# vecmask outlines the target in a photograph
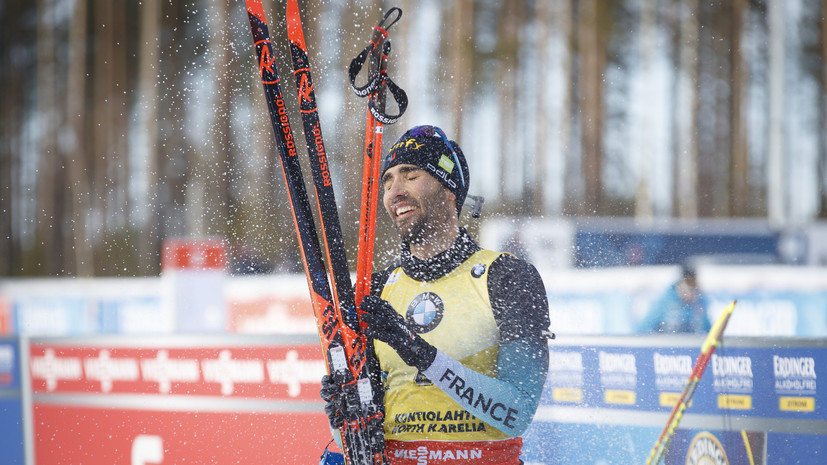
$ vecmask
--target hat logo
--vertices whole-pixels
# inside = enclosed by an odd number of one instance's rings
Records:
[[[449,173],[453,171],[455,165],[447,156],[443,154],[440,159],[438,163],[439,166]]]
[[[449,173],[444,170],[440,170],[431,163],[427,163],[426,166],[427,170],[431,172],[436,177],[442,180],[451,190],[457,189],[457,184],[453,180],[449,178]]]
[[[413,145],[412,150],[416,150],[423,146],[424,144],[417,143],[415,139],[410,139],[405,142],[404,146],[407,150],[412,145]]]

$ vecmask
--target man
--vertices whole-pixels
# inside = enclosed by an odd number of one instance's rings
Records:
[[[366,336],[374,341],[374,351],[380,367],[384,394],[386,451],[391,464],[467,464],[519,464],[523,435],[538,406],[548,367],[548,304],[544,284],[533,266],[513,256],[482,249],[459,224],[459,215],[468,190],[469,170],[459,145],[434,126],[417,126],[407,131],[391,148],[382,166],[383,204],[401,238],[401,263],[373,276],[372,295],[365,298],[361,306]],[[337,388],[326,377],[322,392],[333,427],[343,425],[337,409]]]
[[[692,333],[707,334],[711,328],[711,323],[707,315],[707,299],[697,286],[696,272],[691,265],[683,265],[681,278],[676,282],[659,298],[655,302],[652,308],[639,325],[638,332],[659,334]]]

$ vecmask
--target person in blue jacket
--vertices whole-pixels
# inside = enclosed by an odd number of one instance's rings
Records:
[[[680,333],[706,333],[712,328],[707,313],[708,304],[705,296],[697,285],[697,279],[694,267],[686,265],[682,267],[682,277],[676,282],[659,298],[655,301],[651,309],[638,328],[639,333],[669,334]]]

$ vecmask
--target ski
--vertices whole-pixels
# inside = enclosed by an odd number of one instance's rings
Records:
[[[365,375],[364,350],[364,337],[353,336],[358,331],[343,324],[342,308],[337,305],[323,263],[321,246],[312,215],[312,210],[296,150],[296,145],[286,108],[269,33],[261,0],[245,0],[261,79],[275,136],[283,174],[299,243],[320,339],[325,352],[328,371],[345,389],[346,424],[342,432],[342,444],[348,463],[361,464],[374,464],[387,463],[384,453],[384,442],[381,423],[381,409],[374,405],[370,392],[370,381]],[[351,303],[347,310],[355,314],[355,309]],[[354,371],[353,362],[358,362],[360,369]],[[337,296],[344,299],[348,306],[347,294]],[[337,290],[341,292],[343,286],[337,282]],[[325,241],[330,246],[329,238],[326,234]],[[353,372],[360,373],[360,378],[354,376]],[[373,412],[370,407],[377,408],[379,412]],[[350,340],[350,344],[345,342],[346,337]],[[351,352],[350,358],[345,352]]]
[[[288,0],[286,8],[286,24],[297,93],[300,106],[306,143],[325,248],[335,307],[339,310],[340,327],[347,363],[347,367],[337,366],[330,372],[340,377],[347,396],[359,398],[351,403],[346,412],[346,430],[359,434],[360,444],[364,443],[370,463],[388,463],[384,453],[383,409],[374,402],[374,394],[369,381],[367,359],[367,342],[363,334],[352,285],[330,172],[329,155],[326,149],[318,115],[318,109],[299,9],[297,0]],[[364,464],[364,452],[351,447],[352,460]],[[342,373],[346,368],[351,373]]]
[[[306,142],[313,180],[323,237],[327,252],[327,260],[333,292],[334,303],[341,311],[343,322],[346,326],[345,341],[351,346],[346,348],[354,377],[358,375],[365,361],[353,346],[361,343],[353,342],[362,335],[353,295],[353,291],[331,178],[328,153],[325,147],[319,119],[317,106],[300,17],[296,0],[288,0],[286,12],[288,36]]]

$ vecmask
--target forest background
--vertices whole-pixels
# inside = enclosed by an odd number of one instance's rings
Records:
[[[486,216],[568,217],[601,216],[653,219],[764,218],[775,228],[795,228],[827,217],[827,0],[524,0],[397,0],[300,1],[325,140],[331,159],[339,209],[351,259],[355,254],[366,103],[351,92],[345,70],[387,8],[399,6],[405,14],[392,31],[391,77],[409,93],[410,107],[402,121],[385,129],[387,148],[408,126],[436,123],[461,144],[472,168],[471,192],[486,196]],[[299,271],[300,258],[254,55],[244,2],[229,0],[0,0],[0,227],[0,276],[157,276],[163,240],[178,237],[217,237],[226,240],[235,271]],[[291,71],[283,18],[283,1],[263,0],[283,77]],[[379,248],[392,255],[396,245],[388,221],[380,215]],[[298,106],[290,99],[293,128],[301,141]],[[289,79],[284,85],[285,95],[296,95]]]

